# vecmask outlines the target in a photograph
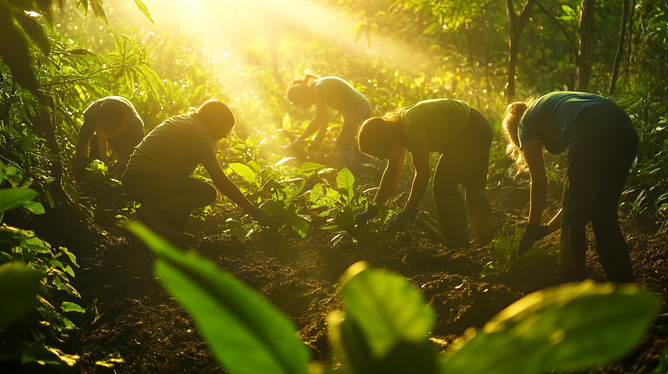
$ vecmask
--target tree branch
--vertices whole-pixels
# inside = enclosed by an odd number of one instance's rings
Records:
[[[537,1],[535,1],[536,5],[538,5],[543,11],[559,28],[567,39],[577,59],[578,51],[578,50],[574,44],[574,43],[568,34],[567,34],[565,29],[550,12]]]

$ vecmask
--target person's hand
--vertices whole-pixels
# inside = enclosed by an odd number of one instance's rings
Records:
[[[538,226],[527,223],[525,229],[520,238],[518,248],[518,257],[521,256],[532,248],[534,243],[539,240],[543,238],[549,234],[549,230],[547,225]]]
[[[354,221],[356,229],[360,230],[364,228],[367,222],[372,219],[377,215],[379,211],[374,204],[369,204],[367,210],[359,215],[354,219]]]
[[[94,161],[93,159],[87,156],[81,156],[83,157],[78,157],[76,161],[77,165],[78,168],[83,170],[84,169],[90,165],[90,163]]]
[[[266,212],[260,208],[256,208],[249,212],[254,220],[260,224],[262,226],[270,227],[270,228],[274,226],[274,221],[272,217]]]
[[[391,233],[399,231],[403,231],[407,228],[408,224],[414,222],[418,212],[416,208],[416,210],[409,210],[411,211],[404,210],[398,213],[390,222],[387,226],[385,230],[386,233]]]

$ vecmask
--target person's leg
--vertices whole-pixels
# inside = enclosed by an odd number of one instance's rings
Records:
[[[634,130],[614,129],[595,133],[581,139],[569,149],[567,179],[564,191],[562,225],[562,230],[576,231],[578,235],[568,234],[566,244],[562,241],[562,259],[572,259],[561,263],[561,273],[566,275],[580,272],[584,267],[586,248],[586,239],[584,229],[590,220],[597,240],[597,252],[607,274],[607,268],[614,272],[611,264],[617,264],[627,270],[620,270],[620,279],[628,279],[630,262],[623,237],[619,235],[617,221],[617,203],[623,189],[625,179],[636,151],[636,146],[623,145],[619,143],[631,139],[631,143],[638,142]],[[574,280],[567,277],[563,281]],[[633,156],[624,155],[630,152]],[[580,240],[579,244],[573,241]]]
[[[603,182],[595,203],[592,215],[592,225],[596,241],[596,251],[607,278],[611,282],[629,283],[634,281],[632,265],[627,245],[619,224],[617,211],[619,199],[624,189],[626,178],[637,152],[638,142],[637,133],[629,129],[616,129],[607,131],[599,137],[599,140],[610,145],[607,150],[602,156],[607,163],[602,176]]]
[[[363,121],[369,118],[371,109],[368,101],[364,101],[358,103],[343,115],[344,118],[341,131],[336,141],[336,149],[342,166],[348,168],[358,180],[360,174],[360,164],[368,161],[367,157],[359,152],[355,146],[355,136],[359,127]]]
[[[148,224],[156,227],[164,231],[176,230],[183,231],[191,210],[207,205],[215,201],[216,191],[214,187],[203,181],[188,177],[178,177],[164,174],[152,173],[140,173],[129,171],[123,175],[123,186],[129,198],[141,202],[143,208],[139,212],[146,219]]]
[[[559,270],[560,282],[565,283],[579,281],[586,279],[586,252],[587,248],[586,241],[586,225],[572,225],[570,226],[562,226],[561,231],[560,269]]]
[[[467,126],[469,130],[463,135],[470,140],[471,153],[468,157],[470,158],[470,171],[464,180],[462,184],[465,189],[466,205],[466,209],[469,223],[477,239],[480,246],[484,246],[490,243],[494,238],[496,231],[491,205],[488,200],[485,193],[487,178],[489,158],[489,152],[493,138],[493,130],[488,120],[479,112],[472,109]]]
[[[487,162],[492,135],[491,128],[486,120],[482,121],[477,115],[484,117],[476,111],[472,110],[469,122],[459,135],[444,148],[434,173],[433,182],[433,193],[440,226],[445,245],[449,248],[466,247],[470,245],[467,232],[467,207],[462,196],[457,189],[458,185],[463,182],[467,193],[467,198],[470,196],[469,209],[481,214],[475,217],[477,224],[485,221],[480,216],[491,216],[491,208],[485,213],[485,204],[489,208],[489,203],[484,195],[484,189],[486,184]],[[481,229],[484,225],[477,225],[475,229]],[[486,239],[490,236],[483,235],[479,230],[480,235]]]

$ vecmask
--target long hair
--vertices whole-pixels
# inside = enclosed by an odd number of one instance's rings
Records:
[[[508,141],[506,152],[515,163],[516,175],[517,175],[527,170],[527,164],[520,147],[519,132],[519,123],[527,109],[535,99],[531,98],[526,101],[514,102],[507,106],[502,123],[503,130]]]

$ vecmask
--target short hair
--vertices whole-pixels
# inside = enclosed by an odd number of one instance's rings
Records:
[[[188,114],[197,118],[198,120],[206,125],[222,122],[224,126],[229,125],[230,128],[234,127],[236,120],[230,108],[225,104],[215,99],[210,99],[197,108],[191,108]]]
[[[293,104],[302,102],[307,90],[311,89],[314,81],[319,78],[318,76],[310,73],[306,73],[303,78],[293,79],[288,88],[286,92],[286,98]]]
[[[95,121],[97,125],[106,134],[113,133],[124,125],[129,114],[128,113],[129,108],[126,104],[118,100],[110,99],[104,99],[98,103],[95,109]]]

